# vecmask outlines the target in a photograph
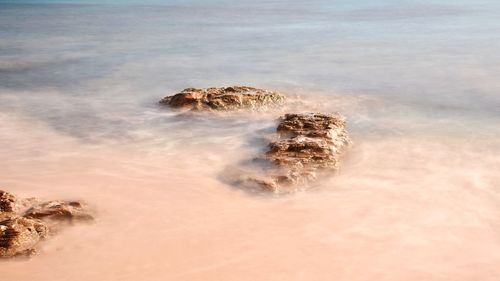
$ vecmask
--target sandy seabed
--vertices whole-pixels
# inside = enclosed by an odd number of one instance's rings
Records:
[[[161,145],[154,141],[147,146],[143,143],[88,143],[57,132],[35,121],[1,114],[0,150],[4,164],[0,174],[4,188],[21,196],[85,199],[99,212],[95,224],[74,226],[43,243],[37,256],[28,261],[3,261],[0,265],[4,277],[10,280],[212,280],[368,280],[373,278],[387,280],[495,280],[500,274],[499,205],[498,182],[499,157],[491,152],[496,144],[478,141],[473,143],[450,137],[393,133],[383,137],[354,138],[355,142],[339,175],[321,182],[308,191],[288,196],[276,197],[249,193],[221,182],[221,171],[251,157],[260,149],[249,140],[274,123],[253,115],[224,134],[186,119],[193,136],[172,133],[164,138]],[[208,118],[222,123],[234,117],[213,116]],[[248,126],[249,121],[261,125]]]

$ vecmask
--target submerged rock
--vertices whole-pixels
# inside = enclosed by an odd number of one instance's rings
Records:
[[[89,211],[81,202],[75,201],[58,201],[56,200],[42,203],[32,207],[25,212],[24,216],[26,217],[49,220],[63,221],[88,220],[92,220],[93,216],[89,212]]]
[[[35,198],[19,198],[10,193],[6,192],[7,191],[0,190],[0,220],[4,218],[17,215],[24,210],[38,203]]]
[[[338,169],[338,163],[341,155],[346,146],[350,143],[350,139],[345,128],[345,118],[339,114],[286,114],[282,119],[276,130],[280,136],[280,140],[270,143],[267,158],[281,166],[290,166]]]
[[[273,164],[266,172],[266,175],[257,177],[248,177],[245,181],[253,183],[262,188],[277,193],[291,192],[300,189],[309,182],[316,179],[319,173],[338,170],[340,158],[347,147],[351,142],[345,127],[345,118],[339,114],[326,114],[312,113],[308,114],[287,114],[281,118],[277,128],[278,140],[269,143],[269,149],[263,158]]]
[[[0,214],[6,215],[15,212],[19,209],[18,206],[17,200],[15,196],[7,192],[0,190]]]
[[[0,190],[0,258],[5,257],[11,257],[23,255],[29,255],[35,252],[36,245],[50,233],[56,233],[62,226],[64,222],[72,222],[78,220],[89,220],[94,219],[88,208],[82,203],[77,201],[49,201],[40,203],[37,199],[20,199],[9,193]]]
[[[48,227],[40,220],[21,217],[15,217],[4,220],[0,222],[0,257],[12,257],[22,255],[30,255],[35,252],[35,247],[41,240],[47,236],[48,232]]]
[[[168,105],[174,108],[180,108],[201,111],[224,111],[241,109],[260,110],[280,106],[285,102],[285,97],[278,92],[244,86],[235,86],[231,87],[223,87],[217,88],[215,87],[202,89],[192,88],[188,88],[177,94],[163,98],[159,103]]]

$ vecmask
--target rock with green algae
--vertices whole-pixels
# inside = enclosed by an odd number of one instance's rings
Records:
[[[261,89],[245,86],[233,86],[231,87],[214,87],[201,89],[195,88],[189,88],[185,89],[179,93],[164,98],[160,100],[160,104],[168,105],[173,108],[185,109],[197,111],[228,111],[241,109],[256,110],[264,110],[279,107],[283,105],[285,101],[285,96],[278,92]]]

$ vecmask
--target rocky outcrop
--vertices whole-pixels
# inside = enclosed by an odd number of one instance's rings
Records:
[[[160,100],[160,104],[168,105],[173,108],[178,108],[199,111],[225,111],[241,109],[262,110],[281,106],[285,102],[285,97],[281,94],[277,92],[260,89],[244,86],[235,86],[231,87],[223,87],[217,88],[215,87],[202,89],[192,88],[185,89],[181,92],[171,96],[168,96]]]
[[[9,193],[0,190],[0,258],[17,256],[30,255],[34,253],[38,243],[52,233],[56,233],[65,223],[72,223],[73,221],[92,220],[93,217],[88,208],[80,202],[76,201],[51,201],[41,202],[35,199],[20,199]]]
[[[42,221],[35,219],[31,219],[23,217],[14,217],[0,221],[0,257],[11,257],[23,255],[30,255],[34,253],[36,245],[48,235],[48,228]]]
[[[26,211],[24,215],[25,217],[48,220],[57,221],[65,221],[69,222],[76,221],[83,221],[92,220],[93,216],[89,213],[88,209],[81,202],[75,201],[62,201],[56,200],[42,203],[34,206],[30,208]]]
[[[245,183],[252,183],[264,189],[277,193],[291,192],[302,188],[308,183],[316,179],[320,173],[330,172],[338,170],[340,158],[351,141],[345,128],[345,118],[339,114],[326,114],[312,113],[310,114],[287,114],[281,118],[277,130],[277,140],[271,142],[268,149],[263,158],[272,164],[263,176],[252,176],[245,178]]]
[[[227,178],[231,182],[250,184],[278,193],[289,192],[302,188],[322,174],[338,170],[340,158],[350,141],[345,128],[345,118],[339,114],[330,114],[311,113],[307,114],[287,114],[281,118],[277,130],[276,139],[269,144],[269,150],[260,158],[267,162],[265,171],[259,175],[237,176],[240,172],[232,173]],[[177,94],[163,98],[160,103],[175,108],[198,111],[224,111],[244,109],[260,110],[283,105],[285,100],[284,96],[277,92],[243,86],[233,86],[235,87],[208,88],[202,89],[188,88]],[[260,169],[253,167],[254,171]]]
[[[4,191],[0,190],[0,214],[5,215],[15,212],[18,210],[18,206],[16,198],[11,194]]]

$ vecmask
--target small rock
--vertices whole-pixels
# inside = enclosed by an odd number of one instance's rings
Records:
[[[327,114],[311,113],[307,114],[287,114],[281,118],[277,130],[279,139],[269,144],[269,149],[263,158],[275,165],[268,170],[265,177],[247,177],[245,181],[254,183],[264,189],[277,193],[284,193],[296,191],[317,178],[319,173],[338,170],[341,157],[346,148],[351,142],[345,127],[345,118],[339,114]]]
[[[83,203],[76,201],[50,201],[42,203],[33,198],[27,199],[20,199],[9,193],[4,191],[0,191],[0,257],[28,256],[34,253],[36,246],[40,240],[47,237],[49,233],[53,234],[58,232],[64,223],[76,221],[86,221],[94,219],[88,208]]]
[[[17,217],[4,220],[0,222],[0,257],[12,257],[22,255],[30,255],[35,252],[35,247],[41,240],[47,236],[48,232],[47,226],[40,220],[21,217]]]
[[[10,193],[6,192],[7,191],[0,190],[0,220],[4,219],[8,217],[19,215],[22,211],[37,203],[37,200],[34,198],[19,198]]]
[[[41,219],[47,220],[68,221],[70,222],[76,220],[92,220],[93,216],[89,213],[88,209],[81,202],[73,201],[60,201],[56,200],[54,201],[50,201],[39,204],[28,209],[24,214],[25,217]]]
[[[0,214],[4,214],[11,213],[18,211],[18,207],[17,200],[15,196],[9,193],[2,190],[0,190]]]
[[[285,97],[278,92],[244,86],[235,86],[231,87],[223,87],[217,88],[215,87],[202,89],[192,88],[188,88],[177,94],[163,98],[159,103],[168,105],[174,108],[180,108],[198,111],[225,111],[241,109],[260,110],[264,110],[268,108],[278,107],[284,104]]]

